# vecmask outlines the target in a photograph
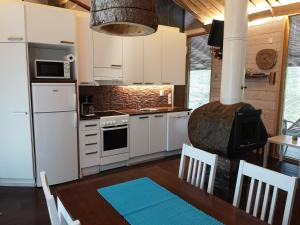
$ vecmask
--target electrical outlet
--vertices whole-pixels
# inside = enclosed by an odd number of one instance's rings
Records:
[[[165,95],[164,90],[160,90],[159,93],[160,97],[166,96]]]
[[[172,104],[172,96],[170,92],[168,95],[168,103],[169,105]]]

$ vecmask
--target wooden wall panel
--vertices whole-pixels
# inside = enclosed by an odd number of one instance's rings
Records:
[[[269,79],[255,80],[246,79],[246,85],[248,88],[245,93],[245,102],[252,104],[256,108],[261,108],[263,112],[262,118],[267,128],[269,134],[274,135],[277,133],[278,122],[278,113],[280,94],[282,68],[282,58],[283,50],[284,28],[285,20],[284,18],[280,19],[277,18],[269,21],[267,23],[249,27],[248,35],[247,58],[246,68],[254,69],[258,72],[263,72],[267,73],[272,72],[276,72],[276,81],[275,85],[269,85]],[[276,49],[278,56],[277,63],[273,69],[265,71],[259,70],[256,65],[256,54],[260,49],[269,48]],[[212,66],[211,100],[212,101],[219,100],[220,96],[221,76],[222,65],[221,60],[213,59]]]

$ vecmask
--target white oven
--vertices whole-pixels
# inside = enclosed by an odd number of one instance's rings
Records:
[[[104,117],[100,118],[101,134],[101,152],[102,157],[117,155],[130,152],[129,151],[129,130],[128,123],[129,119],[128,115],[121,115],[123,116],[108,117]]]

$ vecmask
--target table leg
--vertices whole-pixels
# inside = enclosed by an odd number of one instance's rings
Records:
[[[300,160],[299,163],[298,174],[298,178],[300,178]]]
[[[267,163],[269,154],[269,143],[268,141],[264,147],[264,154],[263,163],[263,167],[267,167]]]

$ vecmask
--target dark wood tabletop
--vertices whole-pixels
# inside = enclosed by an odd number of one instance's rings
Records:
[[[68,184],[58,188],[57,191],[57,195],[70,215],[75,219],[79,219],[82,225],[117,225],[128,224],[124,218],[101,196],[98,193],[96,189],[143,177],[148,177],[167,189],[177,195],[197,208],[217,219],[225,224],[232,225],[243,225],[266,224],[248,214],[243,211],[220,199],[214,196],[209,195],[203,191],[177,178],[176,174],[172,174],[156,166],[150,166],[152,167],[130,169],[125,171],[97,177],[93,179],[72,184]]]

